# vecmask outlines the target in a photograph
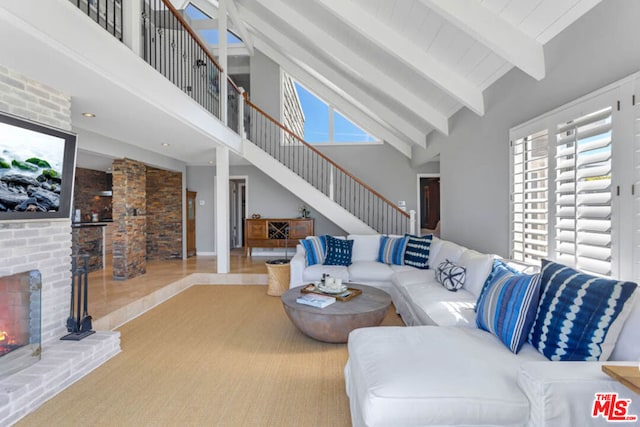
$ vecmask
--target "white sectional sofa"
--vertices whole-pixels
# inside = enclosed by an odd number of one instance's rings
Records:
[[[594,403],[597,392],[626,402],[625,416],[630,417],[628,425],[640,425],[640,396],[602,372],[602,364],[638,365],[640,357],[640,306],[637,285],[631,284],[635,290],[624,305],[622,321],[611,327],[608,336],[617,336],[617,341],[604,340],[614,349],[607,361],[552,361],[543,354],[542,349],[526,342],[516,355],[498,336],[477,327],[475,308],[483,288],[494,275],[495,256],[474,251],[451,242],[434,238],[430,248],[429,267],[437,266],[446,259],[466,268],[464,286],[453,293],[436,281],[433,270],[377,263],[377,244],[381,236],[347,236],[354,241],[352,266],[306,266],[305,250],[300,245],[291,263],[291,287],[317,280],[326,272],[344,280],[359,281],[379,287],[390,293],[396,309],[408,327],[382,327],[357,329],[350,334],[348,343],[349,359],[345,368],[346,393],[349,397],[352,421],[354,426],[537,426],[610,426],[602,403],[594,418]],[[561,322],[571,334],[571,316]],[[547,328],[548,314],[537,328]],[[544,301],[554,301],[550,290]],[[602,298],[612,307],[611,299]]]
[[[432,269],[420,269],[405,265],[386,264],[377,261],[381,235],[349,235],[345,238],[354,241],[352,259],[352,264],[348,266],[307,265],[305,249],[299,244],[290,264],[290,288],[320,280],[324,272],[334,277],[378,287],[389,293],[398,312],[406,325],[460,325],[475,326],[475,304],[484,283],[491,270],[495,256],[468,249],[449,241],[433,238],[430,250],[430,264],[434,266],[447,259],[453,262],[458,262],[466,268],[466,277],[465,286],[456,292],[449,291],[436,281]]]
[[[435,281],[433,270],[402,271],[392,275],[391,295],[398,311],[409,328],[395,327],[358,329],[351,333],[348,344],[349,360],[345,368],[346,390],[350,400],[353,426],[421,426],[434,425],[495,426],[602,426],[611,424],[603,413],[592,416],[596,393],[616,393],[619,399],[629,399],[626,415],[640,417],[640,397],[602,372],[602,364],[637,364],[640,357],[640,305],[633,300],[639,298],[637,289],[626,307],[630,314],[624,325],[608,362],[552,361],[527,342],[516,355],[494,335],[476,326],[476,302],[489,273],[495,257],[473,251],[447,241],[434,240],[429,265],[436,265],[445,259],[467,267],[467,277],[463,288],[455,292],[448,291]]]
[[[380,235],[347,235],[346,240],[353,240],[352,263],[348,266],[341,266],[317,264],[309,266],[306,261],[305,250],[301,244],[297,245],[296,253],[290,262],[290,288],[321,280],[323,272],[346,281],[357,282],[377,287],[390,293],[392,276],[396,272],[417,270],[416,268],[404,265],[390,265],[378,262],[377,263]]]

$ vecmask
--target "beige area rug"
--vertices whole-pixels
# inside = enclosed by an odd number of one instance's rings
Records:
[[[328,344],[315,341],[300,333],[290,322],[283,310],[280,298],[266,296],[266,286],[194,286],[120,328],[123,352],[49,401],[17,425],[26,426],[350,426],[350,412],[344,385],[343,369],[348,357],[346,344]],[[383,325],[403,325],[392,308],[384,321]]]

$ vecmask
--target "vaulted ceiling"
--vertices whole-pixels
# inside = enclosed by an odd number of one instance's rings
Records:
[[[245,49],[236,49],[228,55],[252,55],[256,48],[281,65],[282,69],[370,133],[380,137],[409,157],[417,150],[425,149],[432,131],[447,135],[451,130],[450,117],[464,107],[481,116],[487,108],[484,91],[515,66],[532,79],[542,80],[549,65],[545,60],[543,45],[597,4],[600,0],[250,0],[225,0],[230,29],[245,42]],[[179,10],[191,3],[213,19],[191,21],[195,29],[215,28],[219,4],[216,0],[171,0]]]

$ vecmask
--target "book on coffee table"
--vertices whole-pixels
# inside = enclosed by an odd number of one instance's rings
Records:
[[[323,308],[335,302],[336,298],[331,296],[325,295],[313,294],[309,293],[297,297],[296,302],[300,304],[308,305],[320,308]]]

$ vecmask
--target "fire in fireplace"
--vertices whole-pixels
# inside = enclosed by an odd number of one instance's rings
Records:
[[[0,379],[24,368],[40,360],[41,324],[41,289],[42,285],[41,274],[37,269],[0,278]]]

